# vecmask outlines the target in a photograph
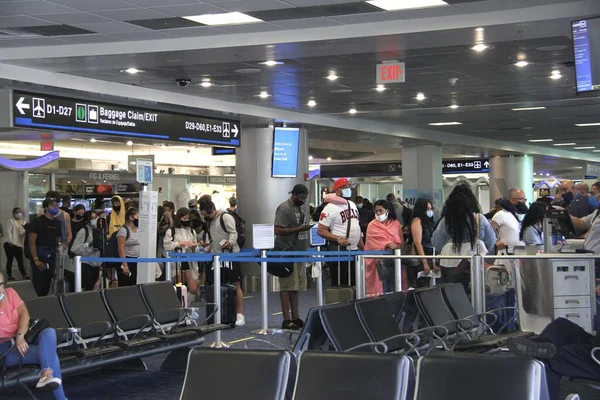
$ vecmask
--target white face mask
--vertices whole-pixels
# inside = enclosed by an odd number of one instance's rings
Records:
[[[14,216],[15,218],[20,220],[21,218],[22,220],[22,213],[15,213]]]
[[[345,188],[347,189],[342,189],[342,196],[340,197],[346,198],[350,198],[352,195],[352,190],[349,188]]]
[[[380,222],[383,222],[387,220],[389,211],[384,214],[380,215],[376,215],[376,219]]]
[[[97,219],[94,219],[90,221],[91,226],[95,228],[97,227]]]
[[[361,203],[359,204],[357,204],[357,208],[360,209],[364,208],[363,207],[363,204]]]
[[[428,218],[432,218],[434,216],[434,212],[431,210],[427,210],[426,214]]]

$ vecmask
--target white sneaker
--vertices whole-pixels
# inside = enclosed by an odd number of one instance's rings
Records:
[[[50,390],[52,391],[57,389],[62,383],[61,379],[53,376],[52,373],[51,373],[41,377],[36,386],[36,389],[46,390]]]
[[[235,326],[244,326],[245,324],[245,318],[243,314],[238,313],[237,316],[235,324]]]

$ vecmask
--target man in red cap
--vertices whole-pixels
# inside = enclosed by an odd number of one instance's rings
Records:
[[[338,248],[352,251],[365,248],[362,240],[359,219],[359,213],[356,204],[349,199],[352,197],[351,182],[346,178],[340,178],[335,181],[332,189],[336,197],[325,196],[327,204],[321,213],[318,230],[318,234],[327,240],[330,248],[337,249]],[[355,279],[355,271],[353,261],[350,264],[351,282],[348,276],[348,263],[330,265],[331,286],[348,285],[354,285]],[[341,275],[338,281],[338,268],[340,269],[339,275]]]

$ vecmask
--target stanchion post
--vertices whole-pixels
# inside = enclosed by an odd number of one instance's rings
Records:
[[[471,301],[477,314],[482,314],[486,312],[485,287],[485,275],[484,260],[482,256],[477,254],[472,256],[471,261]]]
[[[267,255],[267,250],[261,250],[260,257],[264,260],[260,263],[261,267],[261,329],[256,330],[252,332],[252,334],[265,335],[269,335],[268,322],[268,281],[267,262],[263,259],[266,259]]]
[[[395,260],[394,258],[394,263],[395,279],[394,277],[395,283],[395,291],[398,292],[402,291],[402,265],[401,267],[402,260],[398,258],[396,258]],[[394,255],[397,256],[401,256],[401,249],[395,249],[394,251]]]
[[[214,279],[213,277],[214,302],[216,305],[216,311],[214,315],[214,320],[215,324],[221,324],[221,275],[220,256],[213,256],[213,267]],[[215,333],[215,341],[209,346],[212,348],[227,348],[230,346],[221,340],[221,331],[217,330]]]
[[[356,294],[356,299],[365,299],[365,292],[363,283],[365,279],[364,278],[364,270],[362,267],[363,258],[360,254],[356,256],[354,256],[355,260],[355,272]]]
[[[323,272],[322,263],[323,262],[320,261],[316,262],[317,270],[318,268],[317,284],[318,306],[323,306],[324,301],[323,296],[323,277],[322,279]],[[316,252],[319,253],[320,251],[320,246],[316,246]]]
[[[169,282],[172,282],[172,270],[171,263],[170,261],[165,263],[165,280]],[[167,258],[170,258],[170,254],[171,254],[168,250],[165,254],[166,259]]]
[[[74,265],[75,285],[75,289],[74,287],[75,292],[81,292],[82,290],[82,267],[81,256],[75,256],[74,259]]]

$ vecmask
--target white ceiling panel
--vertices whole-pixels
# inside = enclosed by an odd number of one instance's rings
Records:
[[[100,16],[93,14],[82,12],[69,12],[71,13],[59,14],[53,14],[39,15],[38,18],[58,24],[64,24],[68,25],[89,23],[108,22],[109,20]]]
[[[174,38],[175,36],[165,33],[162,31],[149,31],[145,32],[139,32],[129,33],[115,34],[111,35],[124,40],[132,41],[153,40]]]
[[[29,1],[0,3],[0,11],[7,11],[18,14],[27,15],[35,15],[59,13],[66,13],[74,10],[70,9],[70,8],[40,0],[31,0]]]
[[[44,20],[26,16],[0,16],[0,27],[9,28],[16,27],[33,26],[37,26],[52,25],[49,22]]]
[[[132,5],[120,0],[51,0],[52,2],[66,6],[78,10],[91,12],[94,11],[108,10],[121,9],[127,9],[132,7]]]
[[[284,29],[300,29],[317,28],[333,26],[343,24],[331,18],[323,17],[319,17],[317,18],[310,18],[300,19],[281,21],[277,21],[272,24],[279,26]]]
[[[72,25],[74,26],[94,32],[108,35],[115,34],[128,33],[148,31],[148,29],[138,26],[121,22],[105,22],[101,23],[75,24]]]
[[[187,5],[174,5],[155,7],[151,8],[155,10],[167,14],[175,16],[191,16],[196,15],[207,14],[224,13],[229,11],[227,10],[213,5],[207,4],[189,4]]]
[[[180,37],[191,37],[210,36],[219,35],[227,32],[218,28],[203,26],[188,28],[170,29],[168,33]]]
[[[391,13],[397,17],[412,19],[441,17],[461,14],[464,12],[455,7],[449,6],[442,7],[433,7],[422,9],[412,10],[408,10],[396,12]]]
[[[129,9],[117,10],[99,11],[95,13],[101,16],[119,21],[132,21],[150,19],[159,19],[166,18],[170,17],[166,14],[151,10],[143,8],[133,8]]]
[[[229,1],[219,2],[217,5],[231,11],[244,12],[248,12],[268,10],[282,9],[287,8],[292,8],[293,6],[277,0],[238,0],[236,1]]]
[[[234,33],[238,34],[243,33],[266,32],[282,30],[280,27],[270,23],[256,23],[252,24],[237,25],[225,26],[219,27],[229,33]]]
[[[99,34],[88,34],[84,35],[74,35],[62,36],[61,39],[70,43],[75,44],[79,44],[102,43],[115,41],[115,38]]]

